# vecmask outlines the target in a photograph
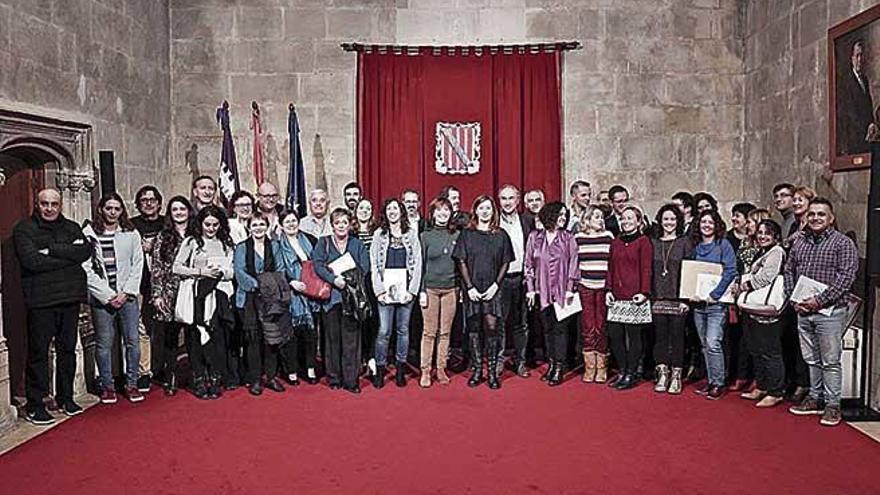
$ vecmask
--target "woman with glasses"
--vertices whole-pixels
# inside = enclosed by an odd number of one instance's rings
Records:
[[[253,214],[255,201],[253,195],[246,191],[237,191],[232,196],[229,201],[232,212],[229,222],[230,237],[235,245],[245,240],[249,235],[247,227],[248,220]]]

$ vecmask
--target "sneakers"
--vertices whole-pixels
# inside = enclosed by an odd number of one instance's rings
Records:
[[[837,426],[841,421],[842,417],[840,408],[835,406],[829,406],[825,408],[819,423],[824,426]]]
[[[44,407],[38,407],[31,410],[26,411],[26,417],[27,421],[35,425],[42,426],[46,426],[54,424],[56,420],[52,417]]]
[[[116,393],[113,389],[107,388],[102,391],[100,395],[100,402],[103,404],[115,404],[117,401],[117,397]]]
[[[724,397],[727,391],[725,386],[711,386],[706,394],[706,398],[710,400],[718,400]]]
[[[139,392],[144,393],[149,393],[151,386],[151,377],[148,375],[141,375],[137,381],[137,388]]]
[[[818,415],[823,414],[823,406],[815,399],[808,396],[798,404],[789,408],[789,413],[800,416],[813,415]]]
[[[129,401],[133,403],[137,403],[143,401],[145,398],[139,390],[137,386],[127,386],[126,389],[126,395]]]
[[[72,400],[68,400],[62,405],[61,409],[64,414],[71,417],[81,414],[84,412],[82,407],[77,404]]]

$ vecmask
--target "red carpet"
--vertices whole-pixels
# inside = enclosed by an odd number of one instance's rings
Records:
[[[697,397],[688,388],[681,397],[657,396],[647,384],[628,392],[615,392],[602,386],[585,386],[574,378],[554,390],[533,379],[506,378],[503,389],[494,393],[484,386],[472,391],[458,375],[450,386],[420,390],[413,380],[403,391],[391,385],[379,391],[367,388],[359,397],[307,384],[282,394],[267,393],[256,398],[239,389],[217,401],[198,401],[187,393],[169,399],[154,391],[144,403],[97,406],[0,458],[0,485],[4,494],[86,494],[119,493],[180,494],[438,493],[445,494],[673,493],[880,494],[880,445],[847,426],[831,429],[818,426],[818,417],[796,418],[781,408],[761,411],[732,395],[716,403]]]

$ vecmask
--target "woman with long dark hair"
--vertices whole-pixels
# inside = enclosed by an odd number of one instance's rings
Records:
[[[684,236],[686,226],[684,216],[675,204],[666,204],[659,209],[655,217],[656,232],[653,247],[652,319],[655,333],[655,339],[653,353],[656,365],[655,374],[657,379],[653,390],[659,393],[680,394],[682,390],[682,371],[684,362],[685,333],[689,306],[679,300],[679,284],[682,261],[691,257],[692,247],[689,239]]]
[[[396,336],[396,347],[395,358],[396,364],[395,383],[399,388],[406,385],[406,360],[409,347],[409,325],[413,299],[418,296],[421,283],[422,265],[421,247],[419,242],[417,228],[410,226],[403,203],[398,198],[389,198],[383,204],[380,223],[374,233],[370,250],[372,286],[378,301],[380,327],[375,346],[375,356],[377,368],[373,383],[377,389],[383,386],[390,335],[393,330]],[[392,285],[389,276],[392,270],[405,274],[401,281],[404,286]]]
[[[289,308],[293,329],[293,335],[283,355],[286,359],[287,382],[295,386],[299,384],[299,373],[304,372],[306,381],[311,384],[317,383],[316,365],[317,343],[317,334],[313,314],[319,310],[317,303],[304,295],[305,285],[301,280],[303,263],[310,261],[313,256],[314,238],[299,229],[299,218],[294,210],[288,210],[281,213],[279,220],[281,235],[272,243],[278,270],[283,270],[293,291]]]
[[[653,247],[649,238],[644,235],[644,216],[642,210],[635,206],[627,206],[622,212],[620,222],[621,234],[612,241],[608,277],[610,289],[606,296],[606,304],[610,307],[616,304],[630,304],[638,306],[648,303],[652,288],[653,258]],[[608,321],[606,329],[612,353],[619,367],[620,375],[609,385],[618,390],[631,389],[638,384],[638,367],[642,358],[643,342],[643,333],[647,327],[646,323],[640,322],[626,323],[618,321]]]
[[[456,267],[452,256],[459,234],[450,221],[452,216],[452,205],[447,199],[437,198],[430,203],[428,213],[430,228],[422,233],[420,237],[424,270],[420,298],[420,303],[424,317],[424,329],[421,342],[421,369],[420,386],[428,388],[431,384],[431,368],[436,342],[436,374],[438,383],[445,385],[450,382],[446,369],[450,338],[458,297]]]
[[[157,348],[161,354],[157,360],[161,367],[158,373],[162,380],[166,395],[175,395],[178,389],[177,368],[177,356],[179,345],[179,338],[183,325],[175,320],[175,307],[180,281],[180,277],[172,272],[172,266],[178,250],[185,236],[194,214],[193,208],[188,200],[182,196],[176,196],[170,199],[166,209],[165,226],[155,240],[151,254],[151,281],[152,295],[151,302],[156,311],[154,315],[157,323],[156,333],[160,344]],[[191,342],[187,341],[187,347]]]
[[[722,264],[722,277],[714,289],[710,292],[707,299],[695,301],[697,305],[693,311],[695,325],[702,344],[708,377],[707,384],[694,392],[713,400],[721,399],[726,391],[725,358],[723,346],[724,327],[727,315],[727,306],[719,301],[736,277],[737,273],[735,253],[732,246],[725,237],[726,226],[716,210],[706,210],[698,213],[691,240],[694,247],[694,260]]]
[[[207,205],[200,210],[189,227],[187,236],[181,244],[172,266],[172,272],[182,277],[194,279],[192,308],[176,308],[178,312],[192,314],[193,323],[187,327],[187,341],[191,342],[189,356],[193,374],[193,392],[199,399],[218,398],[222,395],[221,384],[224,378],[228,379],[227,370],[227,340],[234,327],[234,319],[229,299],[233,294],[233,247],[226,215],[218,206]]]
[[[580,273],[578,269],[578,247],[573,234],[567,230],[569,210],[562,202],[551,202],[544,205],[538,213],[538,219],[545,228],[529,233],[524,260],[527,303],[531,307],[537,306],[540,310],[549,350],[550,368],[547,381],[550,386],[556,386],[562,383],[567,355],[568,339],[565,320],[557,320],[554,305],[569,306],[576,296],[576,287],[580,279]]]
[[[236,283],[235,304],[242,326],[242,331],[244,382],[248,387],[249,393],[256,396],[262,394],[263,388],[261,377],[264,368],[262,357],[264,339],[257,308],[256,294],[259,289],[258,274],[275,271],[276,266],[271,241],[268,237],[269,219],[258,211],[248,218],[246,226],[251,235],[236,246],[233,259],[234,272]],[[284,392],[284,387],[276,378],[278,359],[275,349],[268,347],[266,359],[269,370],[266,374],[265,387],[276,392]]]
[[[373,380],[376,381],[377,367],[374,353],[376,340],[379,329],[379,317],[378,302],[372,286],[372,280],[368,278],[367,294],[372,310],[372,316],[362,324],[362,357]],[[377,227],[374,215],[373,202],[365,198],[359,201],[353,213],[352,231],[361,241],[369,252],[373,239],[373,235]]]
[[[100,199],[95,210],[92,222],[84,227],[83,234],[94,246],[93,258],[82,264],[86,273],[96,339],[96,358],[101,388],[101,403],[114,404],[117,400],[113,382],[111,349],[116,336],[116,324],[120,324],[126,356],[126,395],[131,402],[143,401],[144,397],[138,390],[140,352],[138,330],[140,315],[138,300],[144,263],[141,237],[129,219],[122,198],[116,193],[110,193]]]
[[[473,202],[472,217],[467,227],[461,233],[452,255],[457,262],[466,291],[465,313],[474,372],[467,385],[477,387],[483,380],[481,336],[485,338],[488,358],[488,384],[491,389],[498,389],[501,385],[497,371],[500,340],[500,319],[503,313],[500,288],[510,262],[514,260],[513,248],[508,235],[499,225],[499,212],[491,196],[481,195]]]
[[[754,315],[745,312],[744,324],[750,352],[754,363],[756,383],[755,389],[741,394],[744,399],[756,401],[756,407],[764,408],[773,407],[784,401],[785,383],[785,370],[782,354],[782,341],[783,331],[786,323],[782,315],[773,317]],[[782,235],[781,228],[774,220],[764,219],[757,226],[754,243],[759,249],[757,258],[752,262],[740,286],[741,291],[747,293],[764,288],[773,284],[782,272],[786,252],[781,246]]]

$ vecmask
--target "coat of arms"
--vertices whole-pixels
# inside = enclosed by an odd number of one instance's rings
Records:
[[[481,127],[479,122],[458,123],[436,122],[435,168],[439,174],[475,174],[479,172],[481,153],[480,149]]]

